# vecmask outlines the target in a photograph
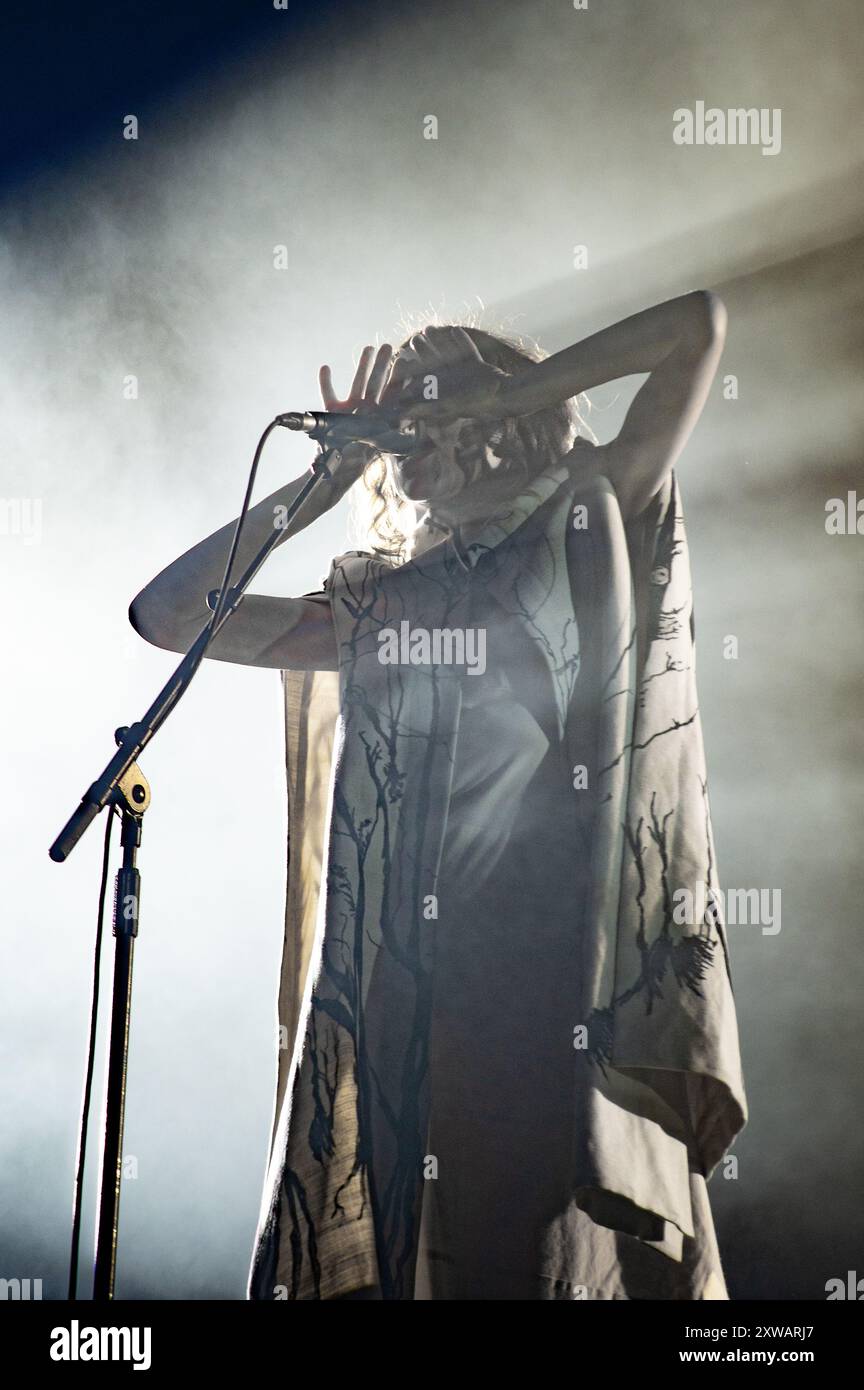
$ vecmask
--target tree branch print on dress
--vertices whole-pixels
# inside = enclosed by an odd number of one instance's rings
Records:
[[[431,629],[468,627],[472,586],[482,584],[499,609],[529,637],[548,691],[550,737],[556,728],[567,766],[591,764],[592,787],[575,823],[573,851],[585,871],[573,918],[583,962],[573,993],[584,990],[593,1063],[573,1077],[573,1192],[617,1193],[645,1212],[644,1230],[666,1217],[692,1233],[687,1164],[679,1137],[691,1127],[699,1164],[709,1169],[743,1123],[745,1109],[727,971],[715,968],[715,923],[682,940],[670,914],[674,885],[713,881],[714,859],[693,665],[692,615],[686,542],[674,474],[637,522],[625,529],[611,482],[598,476],[586,484],[563,463],[538,476],[506,517],[492,521],[464,557],[449,538],[400,567],[356,551],[335,560],[327,584],[340,659],[340,718],[335,741],[325,862],[305,1011],[286,1083],[250,1281],[250,1297],[271,1298],[279,1278],[293,1299],[328,1298],[371,1285],[387,1300],[412,1299],[429,1109],[429,1044],[435,980],[435,923],[424,918],[423,901],[437,894],[463,695],[455,668],[380,663],[377,634],[407,619]],[[683,1102],[664,1088],[671,1073],[687,1076],[688,1115],[661,1129]],[[667,1212],[660,1208],[651,1179],[673,1156]],[[578,532],[569,523],[575,496],[588,507],[589,527]],[[646,1077],[635,1113],[631,1076]],[[624,1148],[631,1154],[626,1173],[615,1166]]]
[[[628,532],[635,599],[634,628],[642,635],[634,661],[633,629],[627,624],[620,654],[609,650],[610,681],[620,685],[622,668],[631,672],[625,684],[638,690],[625,738],[599,769],[602,803],[615,797],[601,791],[613,776],[626,784],[626,801],[616,792],[624,814],[618,824],[621,835],[621,868],[617,907],[617,944],[615,964],[587,1017],[585,1059],[612,1082],[617,1067],[630,1076],[685,1068],[686,1051],[668,1045],[678,1028],[685,1043],[691,1019],[724,1012],[731,987],[728,951],[716,896],[715,859],[696,685],[692,588],[683,515],[674,474],[645,513],[642,537],[633,525]],[[706,1071],[737,1075],[737,1044],[726,1058],[715,1037],[702,1038],[697,1026],[693,1041],[708,1042]],[[680,925],[674,913],[679,889],[693,894],[701,885],[706,906],[700,923]],[[698,1001],[698,1009],[684,1007],[684,995]],[[641,1058],[633,1054],[632,1039],[639,1037]],[[654,544],[645,544],[649,526],[654,526]],[[707,1167],[714,1161],[714,1146],[708,1146]]]

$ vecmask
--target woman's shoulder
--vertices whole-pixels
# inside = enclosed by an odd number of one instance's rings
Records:
[[[321,597],[328,598],[333,588],[345,583],[360,575],[367,577],[372,570],[376,575],[390,572],[395,568],[393,560],[372,550],[351,549],[336,555],[331,561],[329,571],[322,581]]]

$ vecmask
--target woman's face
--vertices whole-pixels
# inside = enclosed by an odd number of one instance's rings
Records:
[[[495,422],[461,418],[440,421],[422,418],[413,422],[414,444],[410,454],[394,459],[395,482],[404,496],[416,503],[439,504],[489,485],[499,461],[488,446],[500,436],[500,426]],[[429,365],[421,363],[409,347],[397,354],[388,390],[397,395],[404,421],[411,421],[410,400],[423,400],[422,389],[430,371]],[[465,373],[457,361],[435,371],[439,401],[445,402],[448,393],[465,385]]]
[[[429,503],[440,502],[454,498],[479,481],[490,456],[484,451],[491,431],[484,431],[476,420],[460,419],[438,423],[421,418],[414,426],[414,447],[411,453],[394,461],[395,475],[399,490],[411,501]]]

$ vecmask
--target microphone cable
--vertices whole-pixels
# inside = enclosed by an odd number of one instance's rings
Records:
[[[104,909],[109,875],[111,836],[115,818],[120,816],[120,808],[113,802],[108,805],[109,816],[106,821],[94,951],[88,1048],[78,1135],[73,1198],[68,1294],[69,1301],[76,1301],[82,1215],[85,1165],[95,1063],[104,921]],[[226,605],[230,582],[264,447],[270,434],[281,423],[276,419],[269,423],[259,439],[254,455],[240,513],[235,528],[218,597],[208,627],[209,636],[193,667],[174,693],[171,703],[172,710],[189,685],[202,660]]]
[[[76,1168],[73,1192],[72,1231],[68,1291],[69,1302],[77,1299],[77,1281],[82,1211],[82,1202],[87,1138],[94,1073],[103,933],[104,909],[109,870],[111,834],[115,817],[121,813],[113,802],[108,808],[109,812],[104,839],[101,881],[97,912],[97,926],[94,953],[88,1052],[78,1137]]]

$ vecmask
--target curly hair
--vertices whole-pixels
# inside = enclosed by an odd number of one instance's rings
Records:
[[[490,423],[490,450],[496,461],[488,460],[484,467],[495,470],[498,477],[512,475],[512,495],[516,495],[527,481],[551,462],[568,454],[580,430],[593,435],[573,398],[528,415]],[[400,493],[396,482],[392,456],[379,452],[372,457],[359,484],[352,492],[354,530],[375,555],[400,565],[410,559],[419,520],[419,508]],[[461,327],[473,341],[484,362],[515,375],[529,365],[543,360],[547,355],[536,342],[525,337],[491,333],[473,323],[441,324],[428,317],[423,328],[414,328],[397,351],[408,351],[412,339],[430,325]]]

